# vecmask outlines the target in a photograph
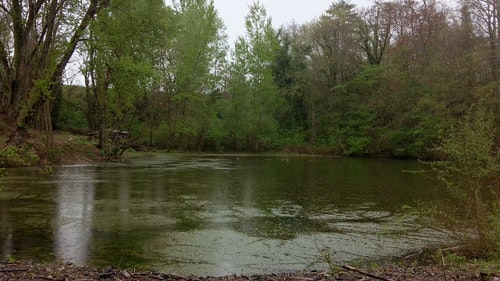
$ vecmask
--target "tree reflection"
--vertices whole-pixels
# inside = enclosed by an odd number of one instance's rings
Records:
[[[56,220],[57,224],[56,228],[55,251],[58,258],[79,264],[83,264],[88,258],[89,246],[91,239],[92,216],[94,208],[95,178],[94,168],[90,166],[74,166],[70,167],[64,167],[58,170],[57,192],[57,216]]]

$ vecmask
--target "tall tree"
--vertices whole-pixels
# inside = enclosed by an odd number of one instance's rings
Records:
[[[250,7],[245,19],[246,37],[238,37],[233,55],[233,60],[230,70],[231,76],[229,86],[229,91],[232,96],[233,110],[228,120],[230,133],[236,144],[244,143],[245,146],[253,150],[260,150],[271,145],[272,138],[276,136],[278,125],[276,119],[280,114],[283,105],[282,100],[279,96],[273,70],[278,50],[278,39],[275,31],[264,7],[255,1]],[[242,105],[247,105],[243,110]]]
[[[397,4],[390,2],[375,2],[375,4],[364,12],[358,27],[358,32],[361,38],[362,48],[366,55],[368,62],[373,65],[378,65],[381,63],[386,51],[390,44],[391,37],[396,24],[396,8]]]
[[[448,91],[444,77],[450,77],[446,74],[449,55],[446,50],[449,46],[448,34],[450,34],[449,11],[439,2],[434,0],[418,1],[408,1],[404,0],[396,3],[397,20],[390,47],[387,51],[385,73],[387,85],[379,101],[384,103],[385,111],[391,122],[384,130],[384,138],[391,155],[402,157],[413,157],[423,154],[439,135],[440,126],[445,124],[444,122],[447,111],[442,99],[443,93]]]
[[[1,112],[7,114],[12,118],[17,120],[17,127],[22,128],[33,126],[46,129],[49,134],[49,139],[52,127],[50,115],[55,97],[61,93],[60,87],[64,70],[81,38],[91,21],[98,12],[109,4],[111,0],[94,0],[86,1],[64,0],[42,0],[34,1],[12,0],[1,0],[0,5],[0,60],[2,67],[0,67],[0,90]]]
[[[483,59],[486,69],[478,73],[482,81],[489,83],[490,93],[492,100],[496,106],[497,113],[500,102],[500,22],[500,2],[497,0],[463,0],[462,3],[470,12],[473,23],[474,21],[475,32],[478,36],[485,39],[486,43],[482,49]]]
[[[130,130],[130,125],[143,110],[142,103],[158,84],[158,74],[156,70],[158,60],[158,51],[167,40],[166,31],[170,12],[161,0],[132,1],[128,0],[115,0],[108,8],[99,13],[96,21],[91,27],[87,41],[86,58],[87,65],[84,70],[89,96],[89,109],[94,110],[97,117],[96,125],[99,132],[99,143],[102,148],[106,137],[106,127],[121,130],[125,129]]]
[[[304,142],[303,132],[307,129],[307,117],[306,106],[304,102],[305,86],[308,63],[308,57],[310,54],[310,46],[300,38],[303,33],[301,27],[295,24],[280,29],[279,36],[280,43],[273,71],[276,83],[280,91],[280,95],[284,98],[286,105],[284,113],[278,120],[280,123],[280,128],[285,134],[287,130],[290,133],[295,134],[294,138],[301,138],[294,141]]]
[[[311,143],[316,143],[318,139],[326,140],[333,137],[335,127],[339,122],[342,107],[341,103],[345,96],[344,86],[348,81],[356,76],[359,71],[363,61],[359,37],[355,28],[360,21],[354,5],[346,1],[341,0],[333,4],[319,20],[311,25],[309,38],[311,46],[310,67],[306,99],[308,107],[309,125],[309,138]]]
[[[165,77],[168,99],[168,108],[166,121],[169,128],[169,147],[180,147],[184,149],[198,147],[203,136],[209,128],[210,112],[207,102],[208,95],[221,90],[223,70],[225,66],[225,60],[227,48],[223,24],[214,6],[213,0],[179,0],[174,2],[173,6],[176,12],[178,33],[172,43],[172,47],[168,52],[169,66],[166,70]]]

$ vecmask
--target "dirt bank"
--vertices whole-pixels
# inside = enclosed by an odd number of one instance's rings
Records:
[[[303,272],[246,276],[202,277],[160,273],[149,271],[139,272],[129,269],[118,269],[111,267],[100,269],[88,267],[81,267],[66,263],[36,264],[23,261],[19,262],[0,262],[0,281],[33,280],[65,281],[78,280],[84,281],[99,280],[127,280],[150,281],[166,280],[185,281],[293,281],[347,280],[416,280],[420,281],[459,280],[500,281],[500,266],[486,269],[471,265],[463,265],[455,267],[445,266],[419,266],[390,264],[374,269],[357,269],[348,266],[336,269],[332,276],[332,272]]]
[[[97,162],[104,160],[101,152],[97,149],[95,141],[88,140],[86,136],[82,136],[71,134],[64,132],[54,132],[53,141],[49,148],[47,145],[46,136],[38,131],[34,130],[25,130],[19,141],[11,143],[8,138],[10,132],[4,130],[0,130],[0,167],[24,167],[37,166],[42,167],[52,165]]]

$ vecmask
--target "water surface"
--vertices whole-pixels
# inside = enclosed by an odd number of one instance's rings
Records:
[[[12,169],[7,178],[1,179],[3,190],[0,194],[0,258],[32,259],[36,261],[70,260],[75,263],[96,266],[110,265],[155,270],[172,273],[217,276],[231,274],[272,273],[325,268],[325,254],[338,263],[345,263],[401,256],[439,242],[441,238],[435,233],[421,228],[410,218],[399,215],[403,206],[437,199],[444,194],[432,181],[419,174],[406,172],[419,169],[417,161],[369,159],[333,159],[318,157],[254,156],[212,156],[159,154],[134,159],[127,163],[75,165],[56,167],[53,176],[40,175],[36,169]]]

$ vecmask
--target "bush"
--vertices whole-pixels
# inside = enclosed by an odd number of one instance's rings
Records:
[[[366,137],[349,137],[347,140],[347,153],[348,155],[357,156],[363,156],[368,155],[371,153],[370,148],[372,144],[372,142],[370,138]]]
[[[469,254],[478,257],[500,258],[500,189],[499,184],[500,174],[500,152],[495,141],[495,126],[493,117],[480,108],[469,113],[463,122],[450,130],[449,134],[445,137],[435,151],[443,156],[444,160],[430,163],[438,179],[446,186],[454,200],[453,210],[441,213],[446,215],[447,226],[459,241],[464,242]]]
[[[78,133],[84,133],[88,131],[88,122],[84,113],[80,111],[73,107],[66,105],[60,109],[57,117],[55,121],[55,126],[53,126],[57,129]]]
[[[19,147],[9,145],[0,150],[0,167],[30,167],[35,166],[39,163],[40,159],[38,155],[34,151],[30,149]]]

